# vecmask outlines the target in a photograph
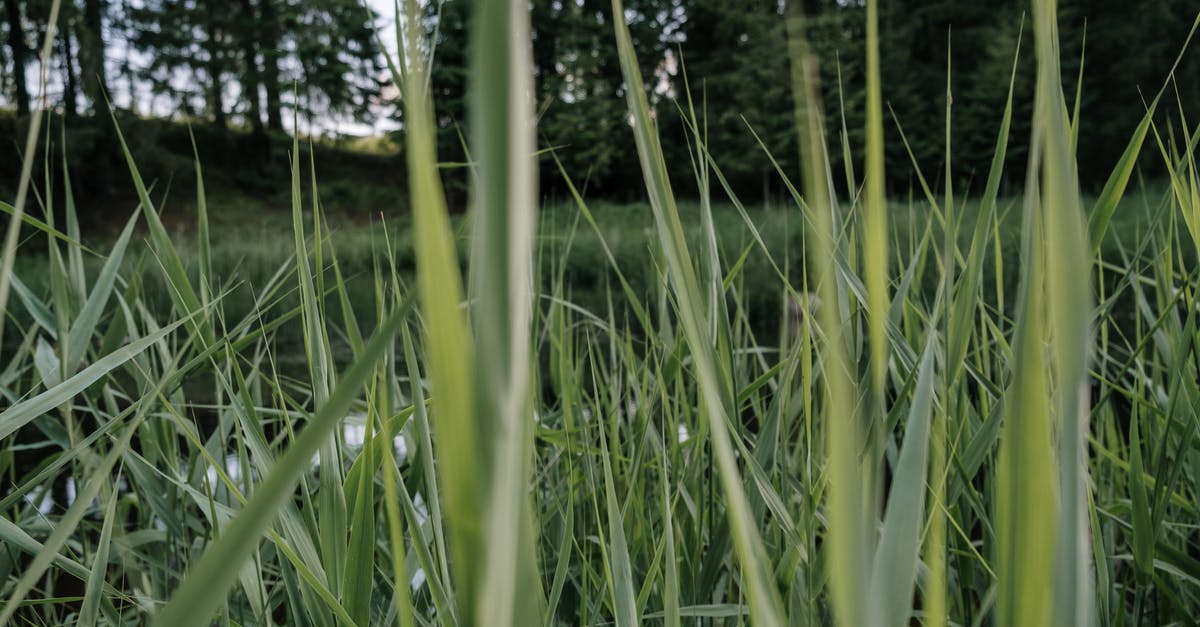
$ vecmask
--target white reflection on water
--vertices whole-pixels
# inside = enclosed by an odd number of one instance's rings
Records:
[[[55,504],[52,492],[45,486],[37,486],[25,494],[22,498],[28,504],[36,508],[39,513],[44,516],[50,514],[54,509]]]
[[[347,415],[343,420],[341,435],[350,459],[363,448],[366,438],[366,415],[361,413]],[[43,516],[48,516],[56,510],[57,503],[52,485],[38,485],[22,496],[26,504],[33,507]],[[223,473],[235,484],[240,483],[243,477],[242,466],[238,454],[230,453],[219,459]],[[409,435],[403,431],[392,439],[397,463],[402,464],[407,461],[410,450]],[[429,515],[427,506],[421,494],[417,492],[413,496],[413,506],[419,526],[427,525]],[[74,478],[68,477],[65,482],[63,494],[65,501],[64,507],[68,507],[74,503],[79,492]],[[419,567],[413,573],[409,583],[414,593],[426,584],[426,573]],[[222,485],[220,474],[216,468],[208,466],[204,472],[210,486]],[[122,477],[117,484],[118,492],[122,494],[129,492],[129,485]],[[166,530],[165,524],[155,516],[153,525],[160,530]],[[316,470],[320,466],[319,454],[312,458],[312,468]],[[252,473],[253,477],[258,478],[258,473]]]

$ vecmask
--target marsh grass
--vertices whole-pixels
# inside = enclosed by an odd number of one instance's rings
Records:
[[[1007,78],[1008,100],[984,189],[931,189],[919,163],[885,165],[914,168],[920,201],[887,203],[882,194],[883,89],[879,86],[876,2],[868,1],[868,126],[864,180],[844,172],[852,198],[837,197],[826,151],[829,128],[797,3],[786,9],[802,172],[777,171],[792,196],[783,210],[752,211],[729,189],[689,92],[676,105],[690,135],[694,181],[669,181],[637,60],[624,24],[614,31],[649,205],[636,220],[588,203],[561,165],[540,175],[563,177],[572,203],[539,215],[524,3],[478,1],[472,68],[472,209],[465,219],[451,220],[438,174],[428,58],[413,0],[398,5],[399,57],[389,63],[404,96],[411,220],[344,230],[324,210],[313,155],[296,140],[291,151],[291,237],[264,242],[223,229],[207,201],[197,154],[196,230],[182,239],[167,232],[132,151],[122,144],[139,205],[119,235],[95,252],[82,241],[69,188],[47,177],[35,199],[42,216],[10,204],[0,303],[11,285],[1,368],[0,623],[532,625],[583,624],[1108,625],[1188,623],[1200,608],[1199,484],[1193,470],[1200,427],[1199,171],[1184,102],[1169,108],[1169,82],[1153,100],[1099,198],[1083,198],[1075,180],[1074,138],[1087,124],[1069,104],[1059,67],[1054,1],[1034,2],[1034,43],[1011,51],[1038,58],[1037,104],[1023,197],[999,198],[1013,112],[1014,73]],[[1164,187],[1130,188],[1139,158],[1159,159],[1168,173]],[[947,67],[945,168],[950,172],[953,106]],[[793,316],[777,330],[760,325],[762,304]],[[67,150],[46,131],[42,158]],[[679,203],[676,188],[700,202]]]

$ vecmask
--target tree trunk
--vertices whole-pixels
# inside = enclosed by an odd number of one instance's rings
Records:
[[[254,16],[254,8],[249,0],[240,0],[247,26],[238,30],[238,34],[241,44],[245,73],[241,81],[245,95],[248,99],[250,109],[249,116],[252,129],[255,134],[259,134],[263,131],[262,110],[262,97],[260,91],[262,81],[256,45],[257,37],[253,26],[257,21]]]
[[[271,0],[262,0],[261,22],[263,26],[264,60],[264,72],[263,76],[266,89],[268,126],[270,130],[283,131],[279,76],[279,55],[280,25]]]
[[[84,90],[93,107],[94,111],[98,113],[104,110],[108,89],[105,55],[106,49],[103,33],[103,18],[105,11],[104,0],[84,0],[83,28],[79,29],[80,59]]]
[[[14,80],[16,91],[15,96],[18,116],[28,115],[30,111],[30,99],[25,72],[29,56],[29,50],[26,44],[19,6],[17,0],[5,0],[7,20],[9,27],[9,46],[14,68]]]
[[[75,119],[78,114],[78,102],[79,90],[77,78],[77,70],[75,66],[75,52],[72,45],[71,36],[71,29],[62,29],[60,41],[63,49],[63,61],[65,76],[64,93],[63,98],[65,115],[67,119]]]
[[[221,32],[215,13],[215,7],[210,3],[206,26],[208,60],[206,69],[209,77],[209,107],[213,117],[214,124],[223,129],[228,127],[224,98],[222,77],[223,73]]]

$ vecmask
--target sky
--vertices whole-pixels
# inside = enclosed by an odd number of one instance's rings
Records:
[[[366,4],[379,16],[376,25],[379,30],[379,37],[383,44],[386,53],[394,59],[396,51],[395,5],[392,0],[365,0]],[[363,136],[368,135],[377,135],[397,128],[396,123],[390,119],[383,119],[368,123],[340,122],[334,124],[336,132]]]
[[[396,50],[395,44],[396,40],[394,12],[394,3],[390,0],[366,0],[366,4],[382,17],[377,24],[380,28],[380,36],[388,52],[394,54]]]

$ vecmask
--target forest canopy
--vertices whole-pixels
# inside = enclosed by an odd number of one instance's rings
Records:
[[[365,5],[356,0],[65,0],[47,72],[47,103],[71,124],[96,127],[96,151],[112,151],[106,101],[135,116],[204,121],[220,129],[256,134],[297,130],[309,135],[370,134],[403,128],[397,95],[383,61],[392,19],[387,2]],[[695,106],[705,139],[731,188],[746,198],[779,199],[786,193],[767,152],[791,173],[796,166],[782,1],[774,0],[631,0],[624,11],[663,136],[665,154],[676,176],[690,178],[689,138],[683,111]],[[1014,144],[1008,154],[1011,166],[1023,163],[1027,150],[1035,68],[1024,3],[1015,1],[892,0],[881,4],[882,77],[889,163],[914,161],[934,180],[942,173],[946,87],[954,98],[952,173],[961,189],[976,189],[985,174],[1019,41],[1024,41],[1016,71]],[[638,174],[631,134],[625,132],[624,86],[611,36],[613,15],[608,0],[531,0],[532,44],[541,148],[551,149],[569,175],[591,195],[628,201]],[[1129,12],[1128,3],[1105,0],[1064,0],[1060,3],[1061,61],[1069,106],[1078,106],[1087,131],[1077,138],[1081,181],[1085,191],[1099,188],[1146,109],[1143,97],[1167,81],[1197,8],[1187,0],[1152,0]],[[864,110],[864,7],[858,0],[804,0],[810,37],[821,63],[830,154],[835,173],[845,169],[844,154],[860,164]],[[424,1],[424,28],[436,47],[433,75],[441,161],[464,164],[466,58],[469,0]],[[37,102],[38,54],[51,0],[0,0],[5,7],[0,26],[0,105],[21,120]],[[1200,99],[1200,57],[1188,55],[1177,70],[1175,89],[1184,112]],[[908,168],[892,168],[889,191],[904,196],[918,185]],[[444,169],[450,189],[466,189],[461,169]],[[542,176],[546,194],[563,190],[559,176]],[[1176,107],[1163,107],[1163,117],[1180,115]],[[548,150],[542,165],[554,166]]]

